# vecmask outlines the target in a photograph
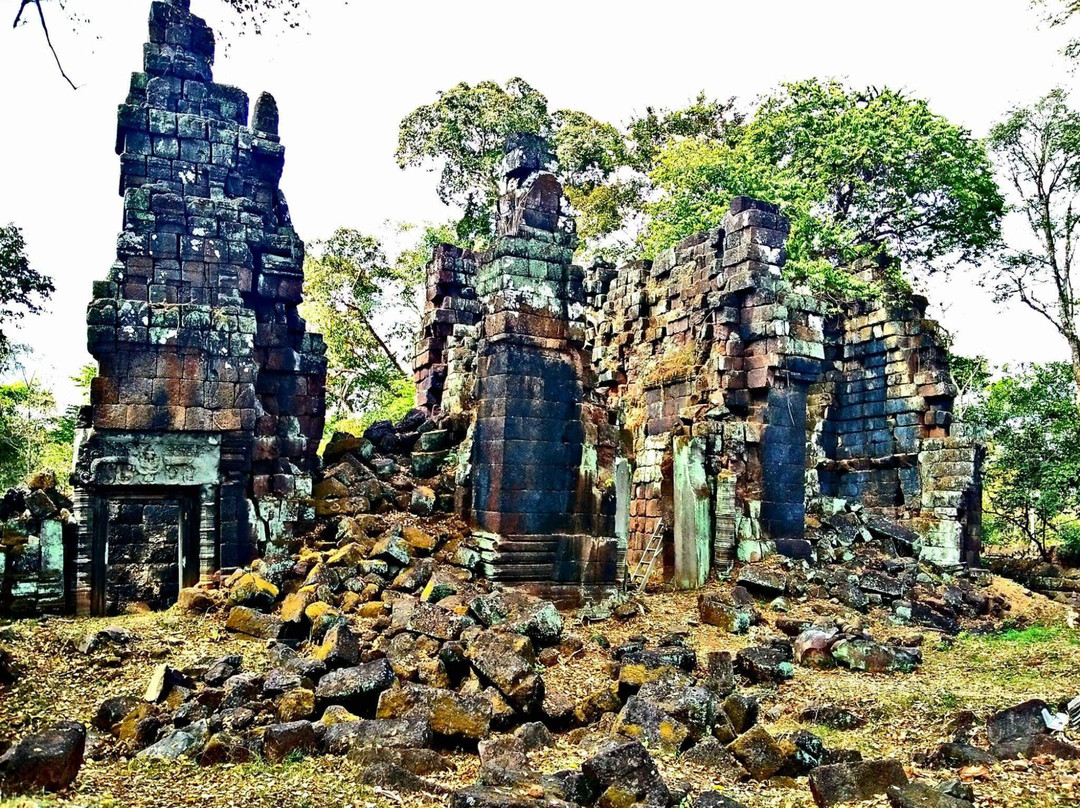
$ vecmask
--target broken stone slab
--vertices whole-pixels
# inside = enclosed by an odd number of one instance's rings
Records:
[[[87,735],[86,728],[78,722],[61,722],[25,737],[0,757],[0,783],[4,794],[14,794],[43,791],[57,792],[67,788],[74,782],[84,761]]]
[[[437,604],[402,597],[394,601],[392,609],[392,627],[396,630],[404,630],[424,635],[437,640],[447,641],[458,639],[465,630],[475,625],[474,621],[467,616],[458,614]]]
[[[103,731],[111,731],[114,725],[120,722],[141,703],[141,700],[134,697],[114,697],[106,699],[99,704],[92,722],[94,727]]]
[[[949,795],[922,782],[915,781],[901,787],[897,786],[888,787],[887,794],[892,808],[972,808],[972,802]]]
[[[245,606],[235,606],[230,610],[226,623],[226,629],[233,632],[264,640],[279,639],[284,632],[285,624],[277,615],[266,614]]]
[[[1057,737],[1040,733],[991,745],[990,751],[992,755],[999,759],[1005,760],[1016,759],[1029,759],[1042,756],[1055,758],[1063,760],[1080,760],[1080,748],[1069,743]]]
[[[683,724],[653,702],[638,696],[631,696],[620,712],[613,731],[619,734],[641,742],[650,748],[657,748],[668,753],[673,754],[681,748],[689,736],[689,729]]]
[[[380,659],[375,661],[357,666],[330,672],[321,678],[316,689],[316,697],[322,703],[342,706],[358,715],[373,710],[381,693],[393,685],[397,680],[387,659]]]
[[[377,718],[338,722],[318,730],[320,746],[328,753],[342,755],[359,748],[400,749],[415,749],[431,747],[433,735],[430,723],[419,719]]]
[[[361,652],[359,641],[347,625],[337,625],[326,632],[322,644],[315,649],[313,653],[314,658],[324,663],[327,669],[354,666],[360,662]]]
[[[752,609],[744,608],[738,608],[726,602],[721,595],[714,593],[704,593],[699,596],[698,605],[700,619],[703,624],[716,626],[729,633],[742,634],[749,630],[750,626],[757,622],[757,615]]]
[[[206,721],[201,721],[186,728],[173,731],[155,743],[140,752],[136,757],[154,760],[177,760],[181,758],[195,758],[202,750],[209,738],[209,733]]]
[[[917,649],[898,648],[884,645],[865,638],[842,638],[831,647],[833,657],[839,665],[852,669],[876,673],[911,672],[921,663],[921,652]]]
[[[538,796],[522,792],[512,787],[500,786],[473,786],[454,793],[450,799],[450,808],[577,808],[577,805],[559,798],[542,794]]]
[[[143,697],[144,701],[151,703],[157,703],[167,698],[171,690],[175,687],[191,688],[193,684],[191,680],[164,662],[155,668],[148,683]]]
[[[1015,706],[1001,710],[991,715],[986,721],[986,732],[991,745],[995,745],[1017,740],[1028,736],[1048,733],[1042,712],[1048,709],[1047,703],[1040,699],[1031,699]]]
[[[358,778],[359,782],[366,786],[402,792],[436,794],[445,794],[447,790],[441,786],[426,780],[396,764],[388,760],[380,760],[363,769]]]
[[[483,626],[489,627],[500,626],[508,630],[529,637],[538,648],[559,644],[563,629],[563,618],[553,603],[518,593],[499,591],[485,595],[481,595],[469,602],[469,610]]]
[[[258,574],[249,572],[243,575],[230,587],[230,603],[234,606],[245,606],[260,611],[266,611],[271,610],[278,597],[279,588]]]
[[[840,803],[865,800],[879,794],[885,794],[890,787],[904,787],[909,782],[901,762],[891,759],[873,760],[820,766],[809,773],[810,786],[815,802],[822,808]]]
[[[711,774],[718,779],[737,781],[747,778],[748,774],[746,770],[735,756],[721,741],[714,737],[705,737],[681,756],[679,760],[698,766],[709,769]]]
[[[481,766],[480,781],[485,785],[516,785],[534,781],[537,777],[531,772],[526,749],[522,740],[512,735],[505,735],[479,741],[478,748]]]
[[[540,711],[544,697],[544,682],[541,676],[535,672],[535,655],[531,641],[527,637],[488,630],[471,632],[468,638],[465,656],[479,675],[493,684],[510,703],[527,714],[534,714]]]
[[[272,725],[266,728],[262,737],[262,746],[263,754],[270,763],[279,763],[295,755],[307,756],[316,750],[316,738],[313,726],[310,721],[302,720],[292,722]]]
[[[629,795],[632,802],[639,802],[652,806],[666,806],[670,803],[671,794],[647,749],[639,741],[625,741],[613,740],[603,745],[597,753],[583,762],[581,768],[582,773],[593,785],[594,792],[601,794],[601,802],[604,794],[613,786]]]
[[[379,762],[389,762],[413,774],[422,776],[450,771],[451,767],[447,759],[434,750],[423,748],[392,748],[376,745],[352,747],[347,754],[349,760],[366,767]]]
[[[758,646],[751,646],[739,650],[736,655],[737,666],[740,672],[755,683],[779,683],[790,679],[795,675],[792,663],[793,656],[791,646],[786,643],[782,645]]]
[[[786,761],[786,756],[782,748],[764,728],[758,725],[744,733],[727,747],[740,762],[753,779],[764,781],[779,771]]]
[[[741,569],[736,580],[738,584],[755,593],[768,596],[784,595],[788,585],[788,576],[782,571],[756,564],[749,564]]]
[[[488,736],[492,718],[492,706],[490,701],[481,695],[462,695],[447,689],[409,683],[386,690],[380,695],[376,715],[380,719],[418,719],[427,723],[433,732],[447,738],[479,740]]]

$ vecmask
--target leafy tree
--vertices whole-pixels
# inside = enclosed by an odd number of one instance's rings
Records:
[[[778,203],[793,222],[789,248],[791,274],[842,296],[859,290],[842,269],[858,259],[896,258],[915,270],[934,271],[947,262],[975,261],[998,243],[1003,204],[984,145],[964,129],[933,113],[925,102],[888,89],[853,89],[834,81],[810,80],[782,85],[779,92],[763,100],[750,121],[738,132],[732,128],[726,140],[686,139],[673,141],[660,151],[650,176],[662,195],[647,208],[651,218],[642,240],[648,254],[657,252],[706,227],[717,226],[733,195],[748,194]]]
[[[957,390],[953,411],[956,417],[963,420],[969,411],[983,402],[993,375],[993,370],[986,356],[966,357],[958,354],[950,353],[949,364],[951,379]]]
[[[492,215],[498,192],[499,165],[504,155],[507,136],[514,133],[550,134],[552,120],[548,110],[546,97],[520,78],[511,78],[504,87],[490,80],[471,85],[463,82],[441,93],[435,102],[417,108],[401,121],[396,159],[401,168],[442,163],[437,191],[443,203],[459,205],[465,213],[456,227],[458,239],[469,240],[488,237],[492,229]]]
[[[412,380],[407,360],[419,318],[416,294],[422,279],[422,266],[408,260],[388,261],[380,240],[351,229],[338,229],[305,263],[305,299],[301,312],[326,339],[329,366],[327,396],[331,418],[374,409],[396,395],[402,380]]]
[[[1044,20],[1052,27],[1066,26],[1080,11],[1080,0],[1032,0],[1032,6],[1044,9]],[[1062,52],[1068,57],[1074,59],[1080,56],[1080,39],[1073,38],[1065,46]]]
[[[26,254],[25,241],[21,230],[12,223],[5,227],[0,227],[0,356],[5,356],[10,349],[10,342],[3,328],[5,324],[20,319],[27,313],[37,313],[41,311],[43,302],[53,293],[54,287],[52,280],[31,267]]]
[[[632,119],[627,128],[627,136],[630,142],[630,165],[640,171],[647,173],[655,167],[658,158],[665,148],[673,143],[688,139],[734,145],[740,138],[745,116],[737,107],[734,97],[725,101],[710,98],[702,91],[686,108],[676,110],[647,107],[645,114]]]
[[[1075,532],[1080,511],[1080,415],[1074,403],[1076,390],[1071,367],[1066,362],[1029,365],[990,384],[985,401],[971,410],[967,416],[982,427],[987,437],[989,452],[984,471],[986,512],[998,525],[1007,527],[1010,534],[1025,538],[1044,555],[1048,554],[1050,545],[1065,533]]]
[[[52,470],[61,481],[71,469],[75,419],[72,411],[59,411],[52,391],[27,370],[27,362],[23,360],[9,360],[9,367],[17,373],[14,380],[0,385],[0,487],[10,487],[23,483],[30,473],[42,470]]]
[[[1016,209],[1023,214],[1036,246],[1027,250],[1015,249],[1006,253],[996,271],[988,277],[999,301],[1019,301],[1046,319],[1063,338],[1069,347],[1074,380],[1080,391],[1080,326],[1075,273],[1080,221],[1080,113],[1071,108],[1065,91],[1056,89],[1030,106],[1014,108],[990,133],[991,146],[1009,181]]]

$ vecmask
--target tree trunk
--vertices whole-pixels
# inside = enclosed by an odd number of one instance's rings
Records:
[[[1074,333],[1068,338],[1071,354],[1071,364],[1076,388],[1075,395],[1075,399],[1078,409],[1080,409],[1080,338]]]

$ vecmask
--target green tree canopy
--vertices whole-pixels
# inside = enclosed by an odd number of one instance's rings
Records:
[[[1071,368],[1068,362],[1026,366],[990,384],[983,402],[969,411],[968,418],[983,429],[990,450],[984,472],[987,514],[1009,533],[1022,536],[1036,545],[1045,553],[1050,542],[1069,525],[1075,525],[1080,505],[1080,415],[1074,403],[1076,392]]]
[[[973,261],[985,255],[998,243],[1004,204],[984,145],[963,128],[932,112],[926,102],[889,89],[853,89],[835,81],[810,80],[782,85],[780,91],[762,101],[752,118],[728,141],[692,138],[675,140],[661,150],[650,176],[662,196],[648,207],[650,218],[643,241],[647,253],[655,253],[702,229],[717,225],[731,198],[744,193],[778,203],[793,222],[789,247],[792,272],[796,277],[843,285],[836,270],[860,258],[891,257],[918,271],[934,271],[953,261]]]
[[[1080,235],[1080,113],[1070,107],[1068,94],[1058,88],[1031,105],[1013,108],[992,130],[990,140],[993,151],[1008,179],[1014,208],[1023,215],[1034,242],[1034,248],[1009,250],[988,278],[999,301],[1019,301],[1046,319],[1065,341],[1069,348],[1075,384],[1080,391],[1080,318],[1076,286],[1077,240]]]
[[[437,101],[417,108],[400,122],[396,158],[400,167],[442,164],[436,192],[444,203],[459,205],[465,213],[456,227],[460,239],[483,238],[491,233],[493,208],[498,193],[499,165],[504,155],[507,135],[519,132],[549,135],[552,123],[546,97],[520,78],[511,78],[504,87],[490,80],[471,85],[463,82],[439,94]]]
[[[4,329],[11,322],[20,319],[27,313],[37,313],[41,311],[43,302],[53,293],[54,287],[52,280],[31,267],[26,252],[26,244],[21,230],[12,223],[5,227],[0,227],[0,357],[10,349],[9,338]]]
[[[419,317],[416,294],[422,275],[419,267],[406,261],[389,262],[380,240],[351,229],[339,229],[309,255],[305,263],[304,302],[300,311],[323,336],[326,342],[329,367],[327,387],[328,409],[332,416],[360,412],[379,406],[387,395],[396,395],[402,379],[411,379],[407,356]]]

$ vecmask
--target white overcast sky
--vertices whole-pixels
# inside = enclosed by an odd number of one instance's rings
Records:
[[[749,100],[784,80],[836,76],[858,84],[889,85],[928,99],[936,111],[982,135],[1010,104],[1029,102],[1056,85],[1073,86],[1077,80],[1058,53],[1066,32],[1042,29],[1027,0],[780,0],[637,3],[608,0],[549,0],[545,3],[404,0],[377,3],[307,0],[312,10],[302,30],[241,37],[228,33],[229,50],[219,49],[215,79],[242,87],[252,98],[267,89],[277,97],[287,158],[283,184],[299,234],[310,242],[343,225],[374,232],[385,222],[439,220],[449,216],[434,193],[435,175],[416,169],[402,172],[393,161],[398,121],[408,112],[457,82],[521,76],[547,95],[552,108],[579,108],[601,119],[621,122],[646,106],[680,106],[702,89],[711,96]],[[84,313],[93,280],[103,278],[112,262],[122,215],[115,150],[115,106],[123,100],[131,71],[140,69],[149,0],[69,0],[70,7],[87,9],[92,23],[73,32],[61,17],[54,22],[54,40],[80,90],[73,92],[58,76],[36,26],[12,30],[0,19],[0,217],[24,228],[32,263],[55,279],[57,290],[46,315],[24,320],[14,336],[36,348],[35,368],[59,384],[86,362]],[[976,272],[967,271],[929,289],[960,353],[985,353],[998,363],[1065,358],[1060,338],[1034,314],[999,310],[975,284]],[[220,0],[192,0],[193,10],[218,26],[230,17]]]

